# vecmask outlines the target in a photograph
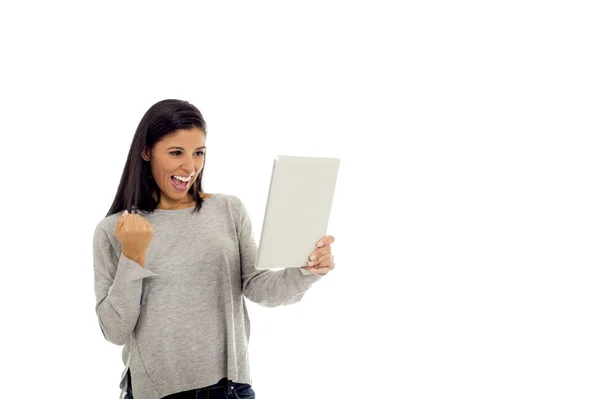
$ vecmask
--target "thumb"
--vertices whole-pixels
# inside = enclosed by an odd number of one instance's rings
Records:
[[[120,229],[124,221],[127,217],[129,214],[127,210],[125,210],[119,217],[117,220],[116,232],[118,232]]]
[[[120,222],[122,223],[125,218],[129,215],[129,213],[126,209],[119,217],[117,220],[118,224]]]

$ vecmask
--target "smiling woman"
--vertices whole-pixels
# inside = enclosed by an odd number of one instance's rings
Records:
[[[189,206],[195,202],[194,196],[187,191],[195,182],[198,175],[203,168],[206,148],[205,143],[205,132],[197,126],[189,129],[179,129],[165,137],[152,148],[145,146],[141,156],[144,160],[150,162],[152,178],[160,190],[160,200],[157,205],[157,209],[176,209]],[[156,192],[153,198],[157,198]]]
[[[234,195],[202,193],[202,179],[206,155],[206,125],[200,112],[188,102],[177,100],[164,100],[152,106],[142,119],[136,131],[114,201],[106,217],[97,225],[94,235],[94,277],[97,317],[105,339],[117,345],[124,345],[122,356],[125,363],[120,385],[124,399],[149,399],[199,397],[251,399],[255,396],[251,383],[248,351],[250,323],[244,297],[263,306],[274,307],[298,302],[313,283],[319,280],[333,266],[330,248],[332,237],[324,238],[318,251],[320,268],[272,270],[255,269],[257,248],[249,215],[242,201]]]

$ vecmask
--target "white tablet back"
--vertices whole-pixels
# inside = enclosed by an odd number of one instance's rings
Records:
[[[259,245],[256,268],[265,269],[307,266],[308,257],[315,251],[318,240],[327,235],[327,229],[337,178],[340,160],[336,158],[303,157],[279,155],[275,157],[263,225]]]

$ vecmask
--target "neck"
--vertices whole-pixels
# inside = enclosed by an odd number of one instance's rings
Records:
[[[182,199],[178,201],[174,201],[167,197],[163,194],[157,206],[157,209],[173,210],[186,208],[194,205],[195,201],[192,196],[188,194]],[[156,195],[154,197],[156,200]]]

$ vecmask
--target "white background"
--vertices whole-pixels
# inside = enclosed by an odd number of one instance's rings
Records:
[[[94,310],[92,233],[112,202],[135,129],[146,109],[164,98],[188,99],[202,111],[208,124],[205,191],[239,195],[250,211],[257,240],[260,233],[273,156],[280,154],[340,157],[341,165],[328,232],[335,236],[336,270],[314,285],[299,304],[269,310],[248,302],[253,325],[250,350],[253,384],[259,399],[299,398],[598,398],[600,394],[599,249],[600,230],[599,149],[600,102],[599,13],[593,1],[520,1],[298,2],[55,2],[4,3],[0,8],[1,71],[0,79],[2,202],[1,397],[117,398],[122,349],[104,340]]]

